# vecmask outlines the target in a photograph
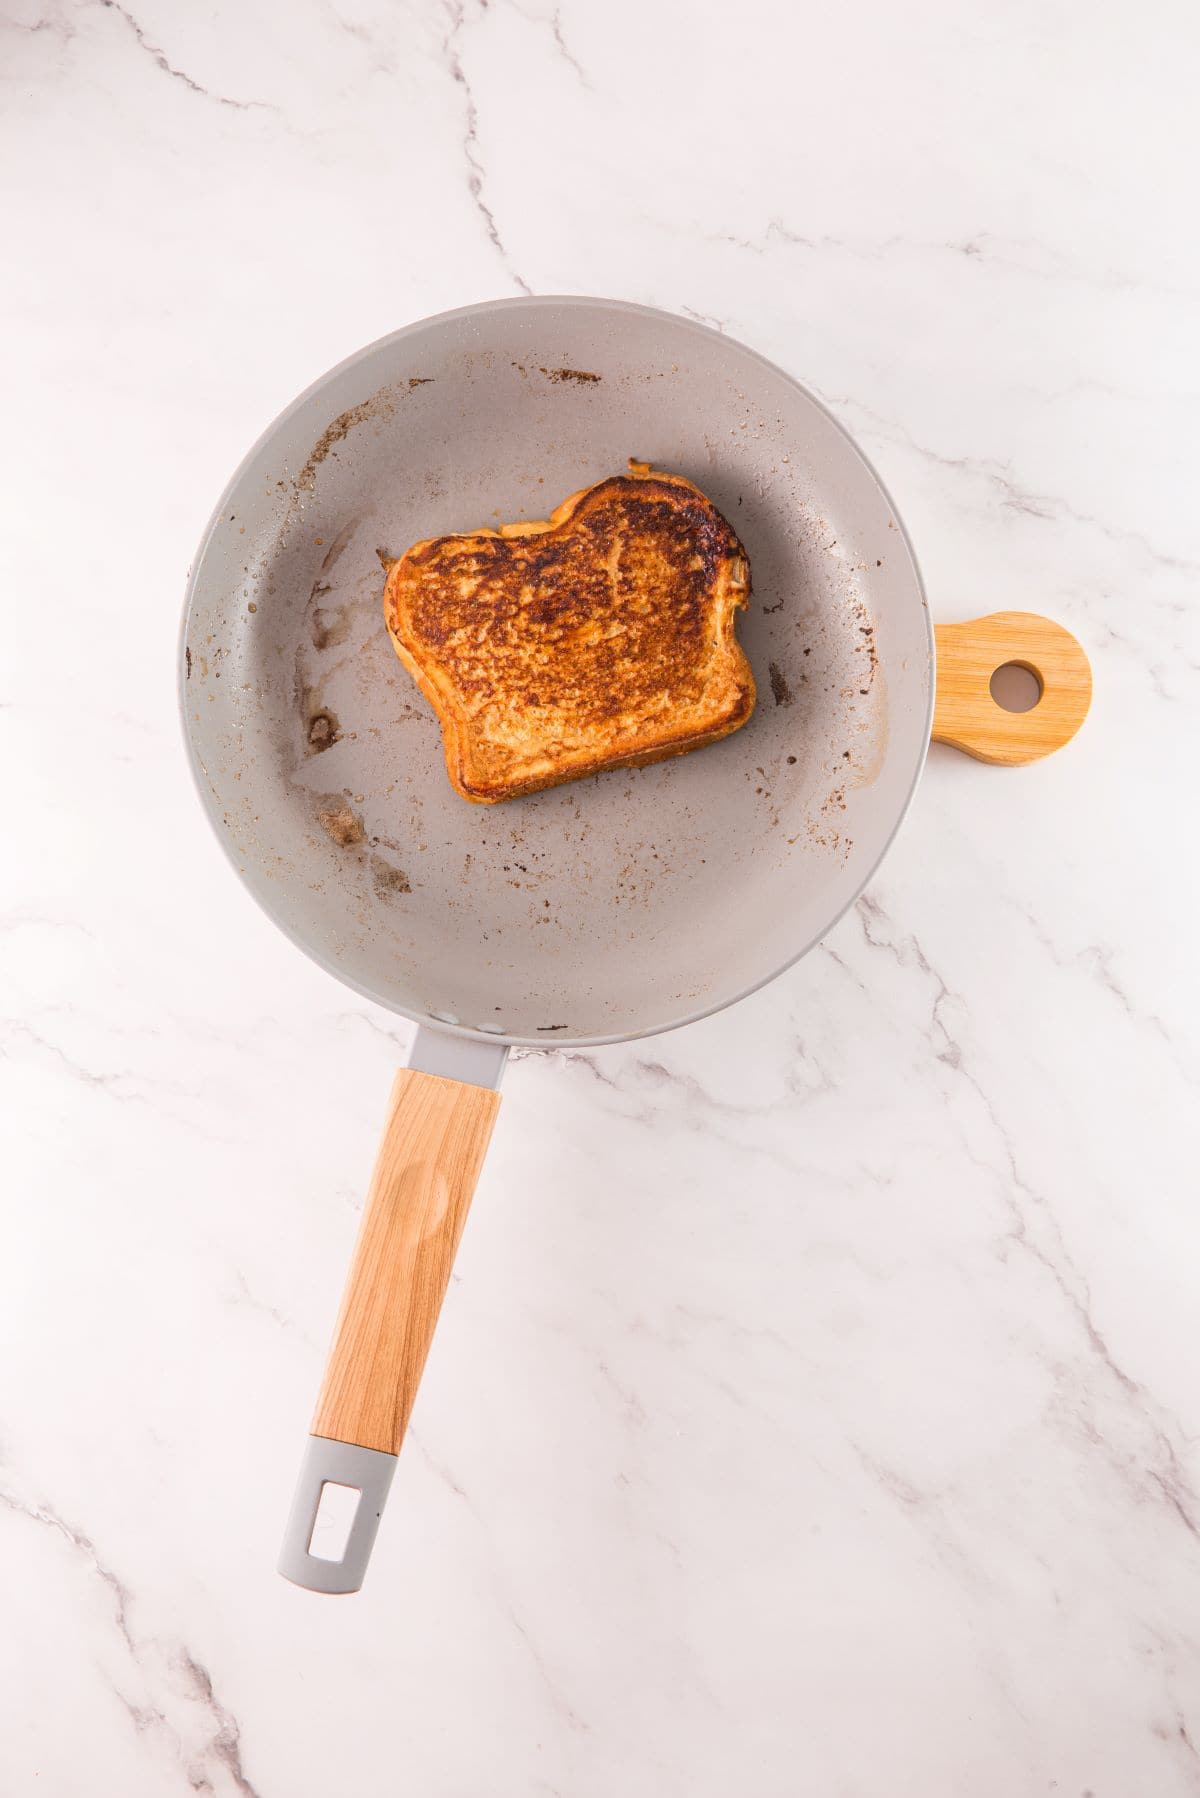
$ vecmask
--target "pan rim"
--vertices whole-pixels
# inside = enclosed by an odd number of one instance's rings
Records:
[[[541,1051],[566,1048],[589,1048],[640,1040],[696,1023],[737,1003],[772,983],[817,946],[854,906],[886,858],[910,810],[927,760],[936,692],[936,642],[923,575],[910,534],[885,482],[859,444],[825,403],[804,383],[751,346],[684,315],[632,301],[601,296],[540,294],[481,301],[431,314],[383,335],[326,369],[269,422],[240,460],[213,507],[188,570],[177,650],[176,694],[189,771],[206,818],[242,888],[290,942],[341,985],[415,1025],[474,1042]],[[901,805],[865,875],[832,917],[775,967],[742,988],[640,1030],[593,1034],[557,1034],[551,1043],[543,1037],[483,1031],[396,1003],[335,965],[333,959],[295,929],[281,906],[276,906],[240,863],[215,795],[207,783],[187,712],[186,647],[194,604],[215,532],[251,466],[281,428],[330,382],[390,346],[447,322],[540,306],[634,314],[730,346],[794,388],[829,421],[870,478],[887,505],[910,561],[926,635],[930,674],[919,750]]]

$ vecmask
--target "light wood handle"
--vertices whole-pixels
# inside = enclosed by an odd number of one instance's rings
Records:
[[[449,1279],[453,1260],[501,1099],[496,1091],[406,1068],[397,1075],[312,1428],[313,1435],[395,1455],[400,1449]]]
[[[1092,690],[1091,668],[1083,648],[1068,631],[1045,617],[1021,612],[1001,612],[968,622],[936,625],[937,675],[932,739],[951,745],[987,763],[1017,765],[1035,761],[1062,747],[1076,734],[1088,712]],[[1016,713],[1003,709],[992,696],[989,683],[995,670],[1013,662],[1035,674],[1042,688],[1040,700],[1028,712]]]

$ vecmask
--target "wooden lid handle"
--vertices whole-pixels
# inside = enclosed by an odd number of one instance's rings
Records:
[[[970,622],[935,625],[937,668],[933,739],[953,746],[987,763],[1021,765],[1043,758],[1072,740],[1088,713],[1092,690],[1091,668],[1082,646],[1067,630],[1047,618],[1023,612],[998,612]],[[990,681],[997,668],[1014,663],[1034,674],[1041,686],[1041,697],[1027,712],[1009,712],[991,696]]]

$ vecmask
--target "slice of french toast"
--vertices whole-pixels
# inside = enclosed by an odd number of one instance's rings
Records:
[[[734,632],[735,613],[749,600],[749,560],[730,525],[692,481],[631,461],[629,474],[601,481],[566,498],[547,519],[419,541],[388,568],[384,596],[385,621],[396,651],[440,719],[449,780],[463,797],[476,803],[494,803],[609,769],[644,764],[702,747],[735,731],[751,716],[755,702],[755,680]]]

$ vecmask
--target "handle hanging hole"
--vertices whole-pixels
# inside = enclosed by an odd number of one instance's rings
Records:
[[[361,1490],[338,1482],[325,1481],[322,1485],[308,1545],[308,1555],[325,1561],[340,1563],[344,1560],[361,1497]]]
[[[1045,688],[1038,672],[1025,663],[1009,661],[996,668],[990,678],[989,689],[993,700],[1003,711],[1018,714],[1033,710],[1041,700]]]

